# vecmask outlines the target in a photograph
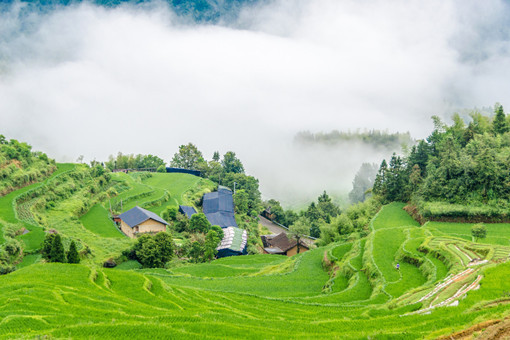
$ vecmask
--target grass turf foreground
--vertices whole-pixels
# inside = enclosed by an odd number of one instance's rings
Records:
[[[281,300],[262,292],[258,294],[246,294],[241,292],[210,290],[173,285],[157,276],[133,271],[95,269],[84,265],[54,264],[35,264],[0,278],[0,318],[0,338],[12,338],[48,336],[58,338],[128,338],[132,339],[193,338],[217,339],[226,338],[330,338],[354,339],[371,336],[381,339],[387,338],[410,339],[435,336],[464,328],[477,321],[508,314],[508,308],[502,304],[493,304],[485,307],[480,305],[480,301],[499,299],[510,290],[510,282],[506,279],[510,273],[510,264],[506,263],[485,270],[485,277],[480,290],[472,292],[454,308],[440,308],[427,315],[414,315],[402,316],[406,308],[395,309],[313,303],[307,304],[298,299]],[[225,265],[242,268],[243,258],[234,263],[225,260]],[[271,263],[268,255],[256,255],[253,259],[261,259]],[[309,271],[299,266],[293,271]],[[266,292],[271,293],[271,286],[267,285]],[[314,257],[310,251],[306,256]]]

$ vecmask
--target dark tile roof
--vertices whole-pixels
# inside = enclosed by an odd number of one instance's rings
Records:
[[[119,218],[132,228],[150,219],[152,219],[168,226],[168,223],[156,214],[140,207],[137,206],[119,215]]]
[[[295,239],[289,239],[286,233],[282,232],[281,233],[271,238],[266,238],[266,243],[270,246],[267,248],[278,248],[284,252],[285,252],[297,245],[297,243]],[[305,248],[309,249],[309,246],[304,243],[304,242],[300,240],[300,246],[307,247]]]
[[[179,211],[184,214],[189,218],[191,218],[191,216],[197,213],[197,212],[194,207],[189,206],[185,206],[181,205],[179,207]]]
[[[203,202],[202,209],[207,218],[212,225],[217,225],[223,228],[226,228],[231,226],[238,227],[234,216],[234,206],[232,193],[229,189],[223,188],[219,188],[218,191],[205,194],[203,198]]]

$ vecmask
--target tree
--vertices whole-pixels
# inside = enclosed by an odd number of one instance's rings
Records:
[[[134,245],[133,250],[136,256],[137,260],[141,263],[143,267],[154,268],[159,267],[163,267],[174,255],[175,246],[171,234],[164,232],[160,232],[155,235],[144,234],[139,237],[136,244]]]
[[[202,261],[204,252],[204,249],[201,244],[197,241],[193,241],[192,243],[188,254],[194,263],[197,263]]]
[[[50,261],[53,262],[59,262],[63,263],[66,262],[66,259],[64,247],[62,243],[61,236],[57,233],[53,239],[50,254]]]
[[[67,254],[67,262],[70,263],[76,264],[80,263],[80,258],[74,240],[72,240],[70,245],[69,250]]]
[[[486,238],[487,232],[485,225],[481,223],[477,224],[476,224],[471,228],[471,232],[473,239],[474,237],[477,242],[479,240],[477,239],[482,239]]]
[[[215,257],[218,252],[217,248],[218,244],[221,240],[218,236],[216,232],[213,230],[209,230],[209,231],[206,236],[204,247],[204,260],[209,262]]]
[[[238,189],[233,197],[233,199],[236,213],[243,214],[247,214],[249,211],[249,199],[248,195],[245,190],[241,189],[239,191]]]
[[[217,225],[213,225],[211,228],[211,230],[214,230],[217,234],[218,238],[219,236],[220,242],[223,239],[224,235],[223,229],[219,226]]]
[[[164,165],[160,165],[157,169],[156,171],[159,173],[166,173],[166,166]]]
[[[354,226],[352,220],[348,217],[346,213],[343,213],[335,218],[332,222],[331,225],[337,230],[340,235],[346,235],[352,233],[354,230]]]
[[[363,202],[366,198],[367,191],[373,187],[375,179],[378,169],[376,164],[367,163],[363,163],[358,171],[355,176],[353,182],[353,188],[349,194],[349,198],[351,203]]]
[[[137,260],[141,263],[143,267],[153,268],[158,266],[159,263],[158,258],[158,251],[156,243],[154,239],[151,235],[147,234],[142,234],[137,240],[137,242],[134,247],[135,253]]]
[[[300,251],[300,242],[302,238],[308,235],[310,228],[305,218],[299,218],[294,224],[289,227],[289,235],[297,241],[297,253],[301,252]]]
[[[167,206],[165,210],[162,211],[161,216],[162,218],[168,222],[172,221],[176,221],[179,212],[177,207],[171,206]]]
[[[199,213],[192,215],[192,216],[190,220],[189,229],[192,232],[196,232],[205,233],[211,228],[211,224],[203,213]]]
[[[495,112],[496,114],[493,121],[493,130],[496,135],[503,134],[509,131],[509,127],[506,121],[506,117],[503,108],[503,106],[499,104],[496,104]]]
[[[334,204],[328,194],[327,194],[325,190],[318,198],[318,202],[317,207],[320,213],[322,218],[326,221],[328,221],[331,217],[335,217],[340,213],[340,209]]]
[[[200,161],[204,161],[202,153],[198,149],[194,144],[188,143],[187,145],[183,145],[179,146],[179,152],[175,153],[170,164],[174,167],[182,168],[187,169],[195,169]]]
[[[158,252],[158,266],[164,266],[164,264],[171,260],[174,255],[175,246],[173,240],[172,234],[165,232],[158,232],[154,237],[154,238]]]
[[[52,233],[47,233],[43,242],[42,251],[42,257],[47,260],[50,261],[51,261],[51,257],[50,256],[54,238],[55,238],[56,234]]]
[[[213,161],[218,162],[220,161],[220,153],[217,151],[215,151],[212,158]]]
[[[223,157],[223,159],[221,163],[223,167],[225,173],[244,173],[244,167],[240,160],[237,158],[235,153],[231,151],[228,151]]]

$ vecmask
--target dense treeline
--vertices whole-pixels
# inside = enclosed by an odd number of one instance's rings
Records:
[[[493,118],[476,112],[471,113],[469,122],[465,122],[458,114],[454,115],[452,125],[448,126],[437,117],[433,117],[434,123],[434,130],[426,140],[422,140],[412,147],[408,155],[404,156],[393,155],[389,162],[383,161],[379,169],[372,191],[381,197],[384,202],[397,201],[410,201],[416,206],[423,217],[438,218],[442,217],[475,218],[506,218],[510,202],[510,118],[505,115],[502,105],[497,104]]]
[[[262,209],[262,205],[261,194],[259,190],[259,180],[252,176],[246,175],[243,164],[233,151],[227,151],[221,159],[218,151],[214,152],[211,160],[207,161],[200,150],[192,143],[180,146],[178,151],[173,157],[170,163],[171,166],[187,169],[199,170],[202,177],[207,178],[216,183],[227,187],[235,191],[234,197],[236,209],[236,213],[240,215],[246,215],[252,218],[256,218]]]
[[[138,155],[130,154],[122,154],[120,151],[115,158],[111,154],[108,160],[104,164],[105,167],[111,170],[120,169],[132,169],[155,168],[161,171],[161,170],[166,171],[165,166],[165,162],[160,158],[151,154],[147,155],[137,154]]]
[[[403,144],[408,145],[413,142],[409,132],[403,133],[391,133],[384,131],[374,130],[370,130],[351,132],[342,132],[335,130],[327,133],[323,132],[313,133],[306,131],[299,132],[294,138],[294,142],[303,145],[334,145],[345,142],[359,142],[371,145],[378,148],[384,148],[392,150],[399,149]]]
[[[328,194],[324,191],[317,199],[317,202],[312,202],[307,208],[302,210],[297,213],[291,210],[284,210],[281,206],[279,202],[273,199],[264,202],[266,214],[265,215],[274,221],[286,226],[290,226],[291,231],[296,226],[303,225],[307,226],[307,231],[305,234],[319,239],[317,245],[324,245],[351,237],[362,237],[367,235],[370,231],[369,225],[371,220],[380,208],[382,204],[378,197],[370,197],[363,201],[350,206],[343,211],[336,205],[332,201]]]
[[[33,152],[32,147],[26,143],[12,139],[8,140],[2,135],[0,135],[0,197],[12,191],[41,180],[50,175],[56,168],[54,160],[50,160],[47,155],[41,152]]]

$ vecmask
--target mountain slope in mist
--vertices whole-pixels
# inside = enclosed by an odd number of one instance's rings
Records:
[[[165,0],[164,2],[178,15],[189,18],[197,22],[216,23],[220,21],[230,21],[235,19],[243,7],[258,3],[260,0]],[[78,0],[38,0],[34,1],[21,1],[26,7],[26,12],[35,11],[40,11],[45,12],[56,9],[62,6],[67,6],[80,4],[85,2],[99,6],[110,7],[112,8],[124,5],[144,6],[156,2],[151,0],[94,0],[90,1]],[[8,0],[0,4],[0,9],[5,9],[17,1]]]

